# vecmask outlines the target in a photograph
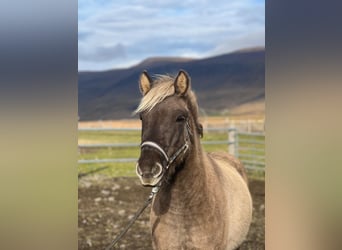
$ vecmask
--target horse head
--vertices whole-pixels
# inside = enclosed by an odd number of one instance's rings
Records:
[[[140,77],[139,85],[143,98],[136,112],[138,113],[142,122],[141,147],[141,153],[136,166],[136,171],[143,186],[155,186],[159,184],[162,179],[171,180],[177,169],[181,167],[183,162],[190,153],[194,140],[194,130],[201,134],[202,132],[202,127],[197,120],[197,106],[193,108],[191,100],[194,98],[190,84],[190,78],[186,72],[181,70],[175,79],[168,76],[161,76],[153,82],[145,70]]]

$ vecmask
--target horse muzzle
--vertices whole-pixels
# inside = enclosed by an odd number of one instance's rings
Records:
[[[139,165],[139,163],[136,164],[136,172],[143,186],[156,186],[161,180],[163,176],[163,172],[164,172],[163,168],[161,164],[157,162],[151,166],[145,166],[143,167]]]

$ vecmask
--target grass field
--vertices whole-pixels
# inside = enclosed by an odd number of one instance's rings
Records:
[[[78,136],[78,143],[81,144],[119,143],[140,143],[140,131],[79,131]],[[140,150],[138,146],[134,146],[132,147],[128,147],[84,148],[79,148],[79,152],[78,159],[101,159],[124,158],[139,158]],[[238,152],[240,160],[250,162],[264,162],[264,137],[247,135],[239,135],[238,137],[240,150]],[[99,170],[100,169],[99,173],[111,176],[135,176],[135,162],[129,162],[125,163],[100,163],[78,164],[78,168],[79,174],[84,174]],[[228,139],[227,132],[221,131],[211,131],[205,133],[202,142],[207,141],[223,141]],[[216,151],[228,151],[228,144],[218,144],[216,145],[203,145],[205,150],[209,152]],[[257,172],[253,171],[252,175],[259,178],[259,177],[263,178],[264,174],[261,172]],[[255,143],[250,143],[251,140]],[[250,156],[252,153],[253,157]]]

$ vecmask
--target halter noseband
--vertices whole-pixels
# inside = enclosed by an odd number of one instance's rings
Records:
[[[141,144],[141,149],[145,146],[149,146],[155,149],[161,153],[164,157],[165,158],[167,163],[165,167],[164,167],[167,171],[170,166],[176,159],[181,153],[185,153],[189,148],[188,139],[189,141],[189,134],[193,134],[190,131],[190,126],[188,120],[186,123],[186,128],[185,130],[186,134],[185,138],[185,142],[182,147],[180,147],[170,158],[167,154],[163,148],[156,143],[152,141],[146,141]]]
[[[149,146],[155,149],[156,149],[163,155],[167,162],[165,169],[167,170],[170,166],[181,153],[185,153],[188,149],[189,148],[189,144],[187,142],[180,148],[170,157],[169,158],[167,154],[157,143],[150,141],[144,141],[146,142],[142,143],[140,147],[142,148],[145,146]]]

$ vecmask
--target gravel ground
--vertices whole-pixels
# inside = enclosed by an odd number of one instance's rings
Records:
[[[150,192],[150,188],[145,188],[141,186],[138,178],[130,177],[110,178],[99,175],[93,175],[84,177],[79,179],[79,188],[78,205],[79,209],[78,218],[78,237],[79,249],[103,249],[119,234],[122,229],[134,215],[137,209],[141,207],[147,198]],[[264,182],[259,180],[250,180],[250,188],[253,198],[253,219],[247,239],[240,248],[240,250],[254,250],[265,249],[264,238],[264,232],[265,224],[264,219],[265,215]],[[115,249],[140,250],[152,250],[151,239],[149,231],[149,206],[118,244]]]

